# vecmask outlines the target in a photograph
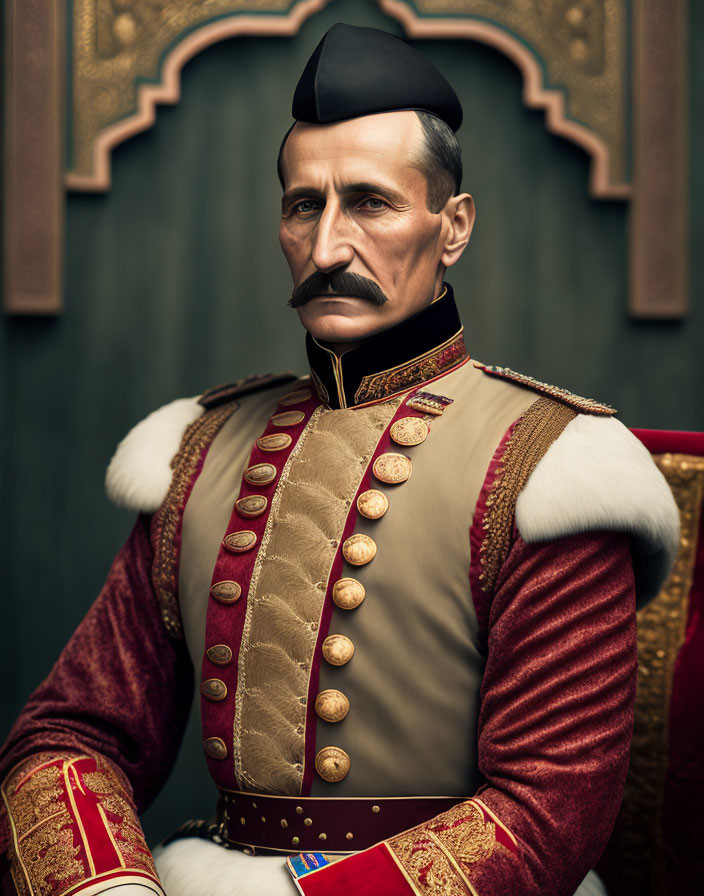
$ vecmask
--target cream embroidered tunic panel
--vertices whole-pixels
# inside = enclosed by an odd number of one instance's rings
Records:
[[[333,410],[321,405],[312,416],[276,488],[267,533],[259,549],[239,657],[239,679],[233,737],[237,778],[248,789],[298,795],[302,782],[302,763],[282,762],[276,740],[298,730],[301,757],[305,739],[314,737],[316,750],[328,745],[340,747],[350,756],[350,771],[343,780],[331,784],[314,775],[312,796],[446,795],[472,793],[476,787],[476,723],[483,662],[477,644],[477,626],[469,583],[469,532],[477,499],[492,455],[508,427],[536,400],[532,392],[487,377],[468,363],[435,381],[427,388],[452,400],[442,417],[428,418],[431,431],[422,445],[391,447],[412,460],[411,478],[397,485],[372,482],[388,498],[389,507],[382,519],[370,520],[358,513],[353,532],[369,535],[378,546],[374,560],[358,568],[344,562],[342,574],[359,580],[367,591],[363,604],[351,611],[335,608],[329,632],[346,636],[354,646],[353,658],[339,667],[321,659],[319,688],[340,690],[349,702],[349,712],[340,723],[318,721],[315,733],[301,725],[317,634],[309,628],[322,612],[325,588],[310,589],[305,582],[327,584],[349,508],[377,443],[409,393],[368,407]],[[179,580],[182,619],[198,682],[205,643],[205,620],[212,573],[254,441],[262,434],[281,397],[297,386],[293,384],[246,397],[212,443],[184,513]],[[283,666],[273,669],[258,645],[280,640]],[[282,628],[275,618],[284,601],[294,608],[291,625]],[[302,566],[302,576],[291,578],[290,569]]]

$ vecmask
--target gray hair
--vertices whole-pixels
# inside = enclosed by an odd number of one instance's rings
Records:
[[[431,113],[416,110],[423,132],[424,140],[416,159],[416,165],[426,177],[427,185],[427,208],[434,213],[440,212],[449,198],[459,193],[461,188],[462,172],[461,150],[455,134],[445,122]]]

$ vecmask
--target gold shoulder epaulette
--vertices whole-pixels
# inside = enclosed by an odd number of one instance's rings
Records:
[[[258,375],[252,375],[232,383],[218,386],[205,392],[199,399],[199,403],[208,410],[218,406],[238,397],[295,381],[300,378],[288,371],[283,373]]]
[[[527,375],[516,372],[508,368],[474,362],[474,367],[491,376],[501,378],[527,388],[561,402],[578,411],[595,415],[610,416],[617,413],[616,409],[593,399],[581,397],[567,390],[538,380]]]

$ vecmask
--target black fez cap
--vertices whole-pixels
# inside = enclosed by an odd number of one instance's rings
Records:
[[[308,61],[295,90],[292,106],[293,117],[298,121],[320,124],[327,124],[376,113],[406,110],[427,111],[444,121],[456,132],[462,123],[462,107],[452,87],[427,58],[400,39],[382,30],[337,23],[326,32]]]

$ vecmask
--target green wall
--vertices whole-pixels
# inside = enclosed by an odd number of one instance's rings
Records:
[[[103,494],[103,472],[116,443],[133,424],[161,403],[249,373],[305,367],[301,329],[287,302],[290,281],[276,239],[279,195],[274,163],[281,136],[290,122],[290,96],[303,64],[325,28],[339,20],[400,30],[371,3],[338,0],[306,23],[297,39],[233,39],[208,49],[184,67],[180,105],[160,108],[156,127],[119,147],[113,154],[113,187],[107,195],[70,194],[66,211],[65,313],[57,319],[4,319],[0,329],[3,437],[0,494],[2,509],[3,626],[0,664],[3,736],[31,690],[46,673],[102,583],[111,558],[131,527],[131,515],[108,505]],[[461,135],[465,162],[465,187],[475,195],[479,218],[468,252],[449,278],[457,291],[471,353],[482,360],[501,363],[616,405],[627,425],[676,429],[704,429],[704,404],[699,393],[704,371],[704,328],[700,298],[704,276],[701,241],[704,224],[703,123],[691,118],[692,311],[683,323],[633,322],[627,317],[627,205],[587,198],[589,160],[578,148],[546,132],[543,114],[522,107],[520,73],[506,58],[479,44],[428,42],[421,46],[456,86],[466,113]],[[171,782],[144,820],[150,838],[156,839],[190,816],[207,814],[215,803],[194,728]],[[691,3],[691,109],[704,103],[704,5]]]

